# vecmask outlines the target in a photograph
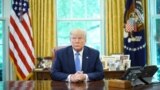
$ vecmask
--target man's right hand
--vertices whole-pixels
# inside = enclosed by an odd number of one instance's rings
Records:
[[[71,75],[70,80],[72,82],[80,82],[85,81],[86,77],[85,74],[79,72],[75,72],[77,73]]]

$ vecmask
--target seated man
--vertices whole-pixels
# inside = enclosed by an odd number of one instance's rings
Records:
[[[103,69],[102,64],[100,60],[99,53],[98,51],[89,47],[85,46],[86,40],[86,32],[80,29],[76,29],[72,31],[71,30],[70,37],[71,46],[66,47],[57,51],[56,53],[54,62],[51,69],[51,76],[53,80],[65,81],[74,82],[90,81],[97,80],[102,80],[104,77]]]

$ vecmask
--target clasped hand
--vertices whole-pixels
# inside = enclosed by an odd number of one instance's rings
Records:
[[[80,82],[85,81],[86,77],[85,74],[82,74],[84,73],[79,71],[74,74],[72,74],[70,78],[71,82]]]

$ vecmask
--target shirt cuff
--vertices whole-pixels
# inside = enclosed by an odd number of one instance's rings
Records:
[[[86,74],[84,74],[86,78],[85,81],[85,82],[89,81],[88,75]]]
[[[69,74],[66,80],[66,81],[71,82],[70,77],[71,77],[71,73],[70,76]]]

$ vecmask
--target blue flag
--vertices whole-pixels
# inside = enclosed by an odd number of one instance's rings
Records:
[[[125,24],[124,33],[124,54],[129,54],[130,56],[131,62],[131,66],[144,66],[146,63],[146,46],[145,35],[144,31],[145,33],[144,24],[144,18],[142,4],[141,0],[127,0],[126,2],[126,6],[124,16],[124,26]]]

